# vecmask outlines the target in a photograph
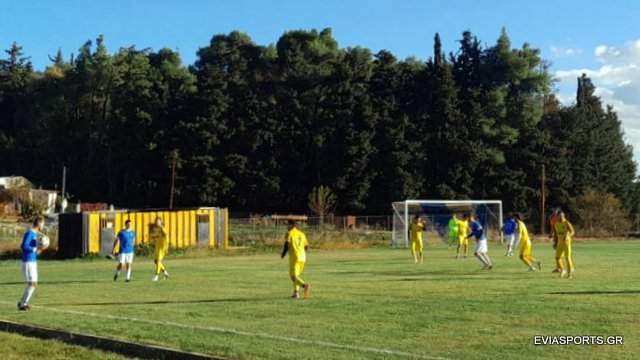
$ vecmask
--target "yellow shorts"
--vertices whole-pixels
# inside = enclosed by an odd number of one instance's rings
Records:
[[[569,257],[573,256],[572,255],[572,250],[571,241],[567,241],[563,240],[564,241],[558,241],[556,249],[556,258]]]
[[[468,246],[469,242],[468,238],[464,236],[460,236],[459,238],[458,236],[458,244],[461,246]]]
[[[521,242],[520,245],[520,255],[523,256],[531,256],[532,252],[532,246],[530,241],[526,242]]]
[[[423,251],[423,242],[420,238],[420,240],[415,240],[411,241],[411,247],[412,251],[421,252]]]
[[[292,276],[297,277],[301,275],[304,269],[305,263],[306,262],[301,261],[298,261],[294,262],[290,262],[289,267],[289,272],[290,276]]]

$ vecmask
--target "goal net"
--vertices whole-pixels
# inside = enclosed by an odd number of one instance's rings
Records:
[[[392,247],[409,247],[409,226],[417,214],[426,221],[426,241],[432,242],[437,239],[448,244],[448,223],[454,214],[460,218],[463,214],[473,214],[482,224],[489,241],[497,241],[502,243],[502,234],[500,230],[503,221],[502,202],[498,200],[407,200],[392,203],[393,213],[393,226]]]

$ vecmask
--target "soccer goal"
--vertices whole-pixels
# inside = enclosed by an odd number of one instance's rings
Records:
[[[448,243],[448,223],[454,214],[461,216],[465,214],[474,214],[481,223],[486,232],[487,240],[503,242],[501,228],[503,221],[502,201],[498,200],[407,200],[392,203],[393,213],[393,226],[392,247],[408,247],[409,243],[408,229],[416,214],[426,220],[426,240],[431,242],[436,239]]]

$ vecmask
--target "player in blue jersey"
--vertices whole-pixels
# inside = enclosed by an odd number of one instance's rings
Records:
[[[502,229],[506,243],[507,248],[506,251],[505,256],[513,256],[513,249],[515,246],[516,241],[516,237],[517,223],[512,214],[510,214],[503,224]]]
[[[44,226],[44,217],[36,217],[33,222],[33,226],[26,231],[21,244],[22,256],[22,271],[26,284],[27,284],[22,297],[20,301],[17,305],[20,311],[26,311],[30,309],[29,302],[37,286],[38,277],[37,264],[37,256],[41,251],[38,245],[38,241]]]
[[[126,271],[126,282],[129,282],[131,278],[131,267],[134,255],[135,233],[131,228],[131,220],[125,220],[125,228],[119,232],[114,243],[112,252],[115,254],[115,250],[118,243],[120,244],[118,263],[113,279],[116,281],[124,264]]]
[[[491,260],[488,255],[488,250],[487,239],[483,228],[481,224],[478,220],[475,215],[471,215],[471,225],[470,223],[471,233],[467,236],[472,238],[472,236],[476,238],[476,244],[474,252],[474,255],[480,260],[483,265],[483,270],[491,270],[493,266]]]

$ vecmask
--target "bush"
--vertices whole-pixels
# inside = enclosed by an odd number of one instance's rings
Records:
[[[135,252],[136,256],[149,256],[153,254],[155,249],[153,245],[148,243],[140,243],[135,246]]]
[[[589,190],[575,200],[575,204],[576,214],[578,218],[578,224],[584,234],[582,235],[596,236],[627,235],[632,225],[628,212],[623,207],[622,202],[612,194]]]
[[[26,220],[30,220],[34,217],[38,215],[42,215],[46,207],[46,203],[39,201],[33,199],[30,195],[30,188],[26,187],[20,187],[16,188],[9,189],[10,194],[17,204],[19,208],[19,214],[22,218]]]

